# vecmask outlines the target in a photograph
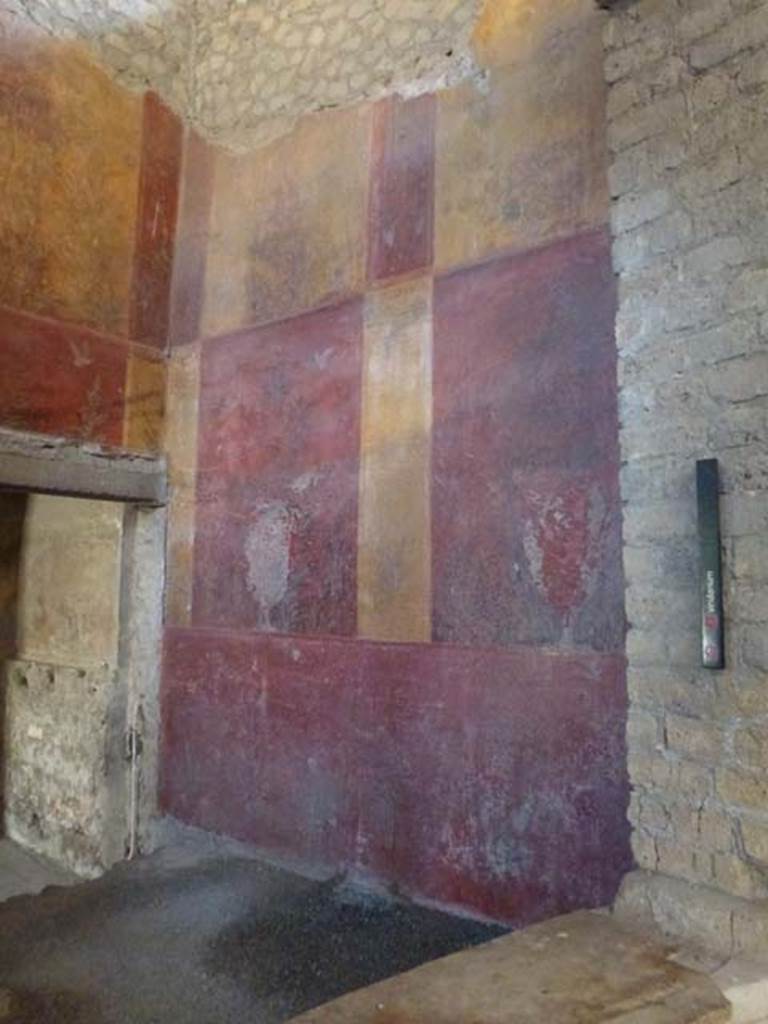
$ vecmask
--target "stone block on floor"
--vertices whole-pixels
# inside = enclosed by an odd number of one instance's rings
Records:
[[[711,975],[732,1007],[732,1024],[768,1024],[768,958],[761,961],[738,958],[730,961]]]
[[[641,934],[622,927],[606,913],[583,911],[554,919],[432,963],[351,994],[294,1019],[294,1024],[470,1024],[602,1024],[719,1024],[730,1020],[729,1005],[712,979],[670,960],[671,949]]]

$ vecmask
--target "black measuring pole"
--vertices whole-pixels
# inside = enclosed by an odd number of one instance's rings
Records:
[[[725,665],[721,553],[719,505],[719,472],[717,459],[697,460],[696,470],[700,564],[702,665],[710,669],[723,669]]]

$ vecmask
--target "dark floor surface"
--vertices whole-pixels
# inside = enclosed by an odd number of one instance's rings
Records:
[[[10,998],[0,993],[0,1021],[7,1024],[264,1024],[282,1021],[339,995],[452,952],[497,937],[503,930],[376,896],[340,881],[314,882],[254,860],[226,857],[189,864],[161,854],[119,867],[100,880],[68,888],[52,888],[37,896],[21,896],[0,904],[0,988],[12,989],[11,1010],[2,1013]]]

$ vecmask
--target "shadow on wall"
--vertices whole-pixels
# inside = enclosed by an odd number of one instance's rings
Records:
[[[27,506],[27,495],[0,491],[0,835],[2,835],[4,818],[4,788],[5,692],[5,662],[16,654],[17,632],[19,574],[24,526]]]

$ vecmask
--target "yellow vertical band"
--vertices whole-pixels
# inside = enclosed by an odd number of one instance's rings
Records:
[[[132,351],[128,358],[124,420],[124,447],[137,451],[158,452],[162,444],[166,381],[166,365],[160,356],[156,358],[147,358]]]
[[[432,277],[401,282],[368,293],[365,314],[361,462],[359,508],[358,599],[358,632],[363,637],[392,641],[429,641],[431,637],[430,465],[432,412]]]

